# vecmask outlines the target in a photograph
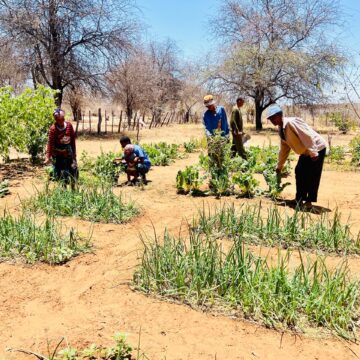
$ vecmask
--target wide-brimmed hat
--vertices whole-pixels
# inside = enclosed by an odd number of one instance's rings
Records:
[[[206,95],[203,100],[204,100],[204,105],[207,107],[213,105],[215,105],[215,101],[213,97],[213,95]]]
[[[276,104],[275,104],[271,106],[270,106],[267,111],[267,118],[269,118],[279,113],[282,113],[282,110],[280,106]]]

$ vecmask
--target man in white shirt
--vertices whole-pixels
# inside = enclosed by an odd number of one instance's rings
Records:
[[[272,122],[272,124],[278,126],[281,143],[278,162],[276,172],[280,175],[284,164],[291,150],[300,155],[298,162],[295,169],[296,181],[296,201],[298,205],[310,209],[312,208],[312,202],[317,202],[317,197],[326,149],[326,144],[324,139],[306,123],[303,119],[295,117],[283,117],[282,109],[277,105],[272,105],[268,110],[267,118]]]

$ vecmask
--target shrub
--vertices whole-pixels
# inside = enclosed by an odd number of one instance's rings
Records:
[[[7,161],[10,148],[12,147],[19,151],[26,152],[31,155],[31,159],[34,163],[43,152],[47,139],[48,130],[53,121],[52,111],[55,107],[54,96],[54,91],[43,86],[38,86],[36,90],[27,88],[20,95],[16,96],[12,87],[0,88],[0,155]]]
[[[110,186],[103,185],[103,186],[84,187],[80,186],[74,191],[65,189],[60,185],[51,190],[48,185],[44,191],[38,193],[36,197],[31,199],[27,205],[30,209],[35,210],[39,209],[54,216],[75,216],[85,220],[96,222],[111,223],[123,223],[130,220],[139,213],[139,212],[132,202],[127,203],[123,202],[121,196],[116,196],[112,191]]]
[[[344,147],[342,146],[332,146],[330,149],[328,156],[329,161],[338,163],[338,164],[344,161],[345,159],[346,152]]]
[[[351,162],[357,164],[359,164],[360,162],[360,135],[357,135],[351,140],[350,145],[351,152],[352,156],[352,158]]]
[[[64,235],[62,228],[55,220],[53,216],[49,216],[43,221],[36,221],[36,216],[32,215],[27,212],[23,212],[19,218],[15,218],[6,212],[0,219],[0,256],[5,259],[20,258],[27,262],[32,263],[37,261],[46,262],[52,264],[60,264],[81,253],[86,251],[90,248],[89,241],[80,238],[72,228]]]
[[[345,134],[346,133],[350,130],[353,125],[353,122],[348,116],[341,112],[334,112],[330,114],[330,121],[334,123],[334,124],[341,132]]]

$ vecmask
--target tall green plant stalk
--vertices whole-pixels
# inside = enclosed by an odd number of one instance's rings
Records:
[[[0,257],[4,259],[14,259],[19,258],[27,262],[31,263],[39,261],[54,264],[60,264],[81,253],[87,251],[90,247],[89,239],[83,239],[72,229],[66,232],[56,220],[51,216],[46,217],[44,221],[36,221],[37,216],[29,214],[29,212],[23,212],[17,219],[6,212],[0,219]]]
[[[121,196],[116,196],[109,185],[103,184],[102,186],[86,187],[79,187],[73,191],[59,186],[52,188],[48,186],[42,191],[38,192],[37,196],[33,198],[28,202],[27,207],[34,211],[41,210],[48,214],[56,216],[75,216],[85,220],[96,222],[111,223],[123,223],[128,221],[139,214],[139,210],[135,206],[133,202],[124,203]]]
[[[141,263],[133,278],[136,288],[147,293],[152,293],[186,302],[216,309],[236,311],[240,316],[244,316],[275,328],[305,329],[310,326],[324,327],[333,331],[342,336],[349,338],[353,337],[359,312],[358,299],[359,281],[352,281],[349,277],[349,271],[345,263],[335,271],[329,270],[321,259],[303,261],[294,271],[289,271],[290,253],[284,258],[279,255],[277,263],[273,266],[263,259],[246,250],[241,236],[236,237],[232,246],[228,251],[224,251],[221,244],[210,237],[191,232],[189,238],[174,237],[165,232],[164,237],[150,241],[143,239],[144,251]]]
[[[360,231],[355,237],[351,232],[350,223],[342,224],[341,219],[341,215],[337,210],[332,217],[325,213],[315,219],[307,213],[296,211],[291,215],[285,212],[281,212],[277,207],[271,207],[267,209],[262,209],[261,203],[255,205],[243,205],[236,210],[234,205],[225,205],[216,209],[212,212],[203,210],[199,212],[199,218],[194,220],[193,227],[194,231],[218,238],[224,237],[235,238],[240,236],[247,242],[253,244],[261,244],[271,246],[280,246],[284,248],[292,247],[330,252],[346,254],[360,254]]]

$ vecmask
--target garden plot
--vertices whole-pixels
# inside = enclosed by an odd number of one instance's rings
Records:
[[[295,336],[293,332],[274,331],[250,322],[221,315],[215,316],[170,302],[166,302],[132,291],[129,286],[135,270],[141,259],[143,247],[139,239],[139,233],[152,234],[154,227],[158,234],[166,227],[171,235],[176,237],[181,229],[186,230],[187,224],[186,219],[192,219],[204,205],[204,198],[177,195],[175,181],[177,172],[198,162],[199,153],[189,153],[186,158],[179,159],[165,167],[154,167],[148,176],[152,180],[144,191],[139,188],[126,188],[125,196],[142,206],[142,215],[123,225],[96,223],[93,227],[92,241],[97,251],[75,258],[65,266],[51,268],[38,265],[30,268],[1,263],[0,268],[1,290],[0,297],[0,318],[5,319],[0,325],[0,358],[21,360],[30,358],[19,354],[5,352],[6,347],[29,349],[46,354],[47,340],[54,342],[64,336],[72,347],[83,349],[94,343],[106,346],[111,345],[111,336],[118,330],[128,333],[129,344],[137,344],[141,327],[141,347],[149,359],[219,359],[253,358],[282,359],[294,358],[299,359],[351,359],[360,353],[358,345],[329,336],[320,338],[311,331],[317,322],[305,316],[305,312],[296,312],[297,331],[305,330],[307,335]],[[325,170],[320,187],[319,206],[333,210],[337,207],[343,215],[341,224],[345,225],[349,216],[353,234],[360,230],[360,199],[359,194],[360,174]],[[360,274],[360,266],[356,255],[346,256],[341,252],[327,255],[326,264],[335,269],[342,256],[348,261],[350,279],[346,277],[346,286],[356,282]],[[185,132],[186,126],[176,128],[159,130],[154,138],[147,138],[148,142],[156,143],[160,141],[174,143],[174,133],[179,139],[178,129]],[[266,320],[261,312],[256,312],[253,319],[281,329],[292,328],[292,323],[278,319]],[[88,150],[92,157],[100,155],[99,140],[79,141],[79,151]],[[268,138],[263,135],[252,135],[252,146],[268,147]],[[223,200],[210,196],[205,199],[205,208],[221,208]],[[241,204],[254,205],[258,199],[238,199],[230,197],[237,211],[241,210]],[[290,199],[294,194],[294,179],[292,173],[287,181],[293,183],[284,189],[283,196]],[[290,264],[286,280],[292,279],[293,269],[299,265],[298,253],[294,253],[295,265]],[[118,149],[118,140],[101,143],[105,150]],[[275,204],[268,198],[264,198],[261,203],[265,211]],[[86,230],[90,224],[73,219],[81,231]],[[15,189],[11,188],[12,194],[1,199],[2,203],[16,198]],[[333,138],[334,145],[346,145],[351,137],[347,135],[337,144]],[[251,245],[254,260],[260,251],[259,245]],[[189,126],[189,131],[183,136],[189,139],[194,133],[194,128]],[[221,242],[230,248],[233,242],[225,237]],[[319,328],[326,326],[336,332],[327,319]],[[277,251],[275,247],[272,252],[277,265]],[[29,181],[24,181],[24,187],[31,188]],[[320,216],[310,214],[315,221]],[[276,144],[278,139],[274,136],[272,143]],[[113,189],[117,195],[121,189]],[[201,126],[197,132],[202,135]],[[308,257],[305,250],[302,257]],[[186,140],[181,138],[178,145]]]

